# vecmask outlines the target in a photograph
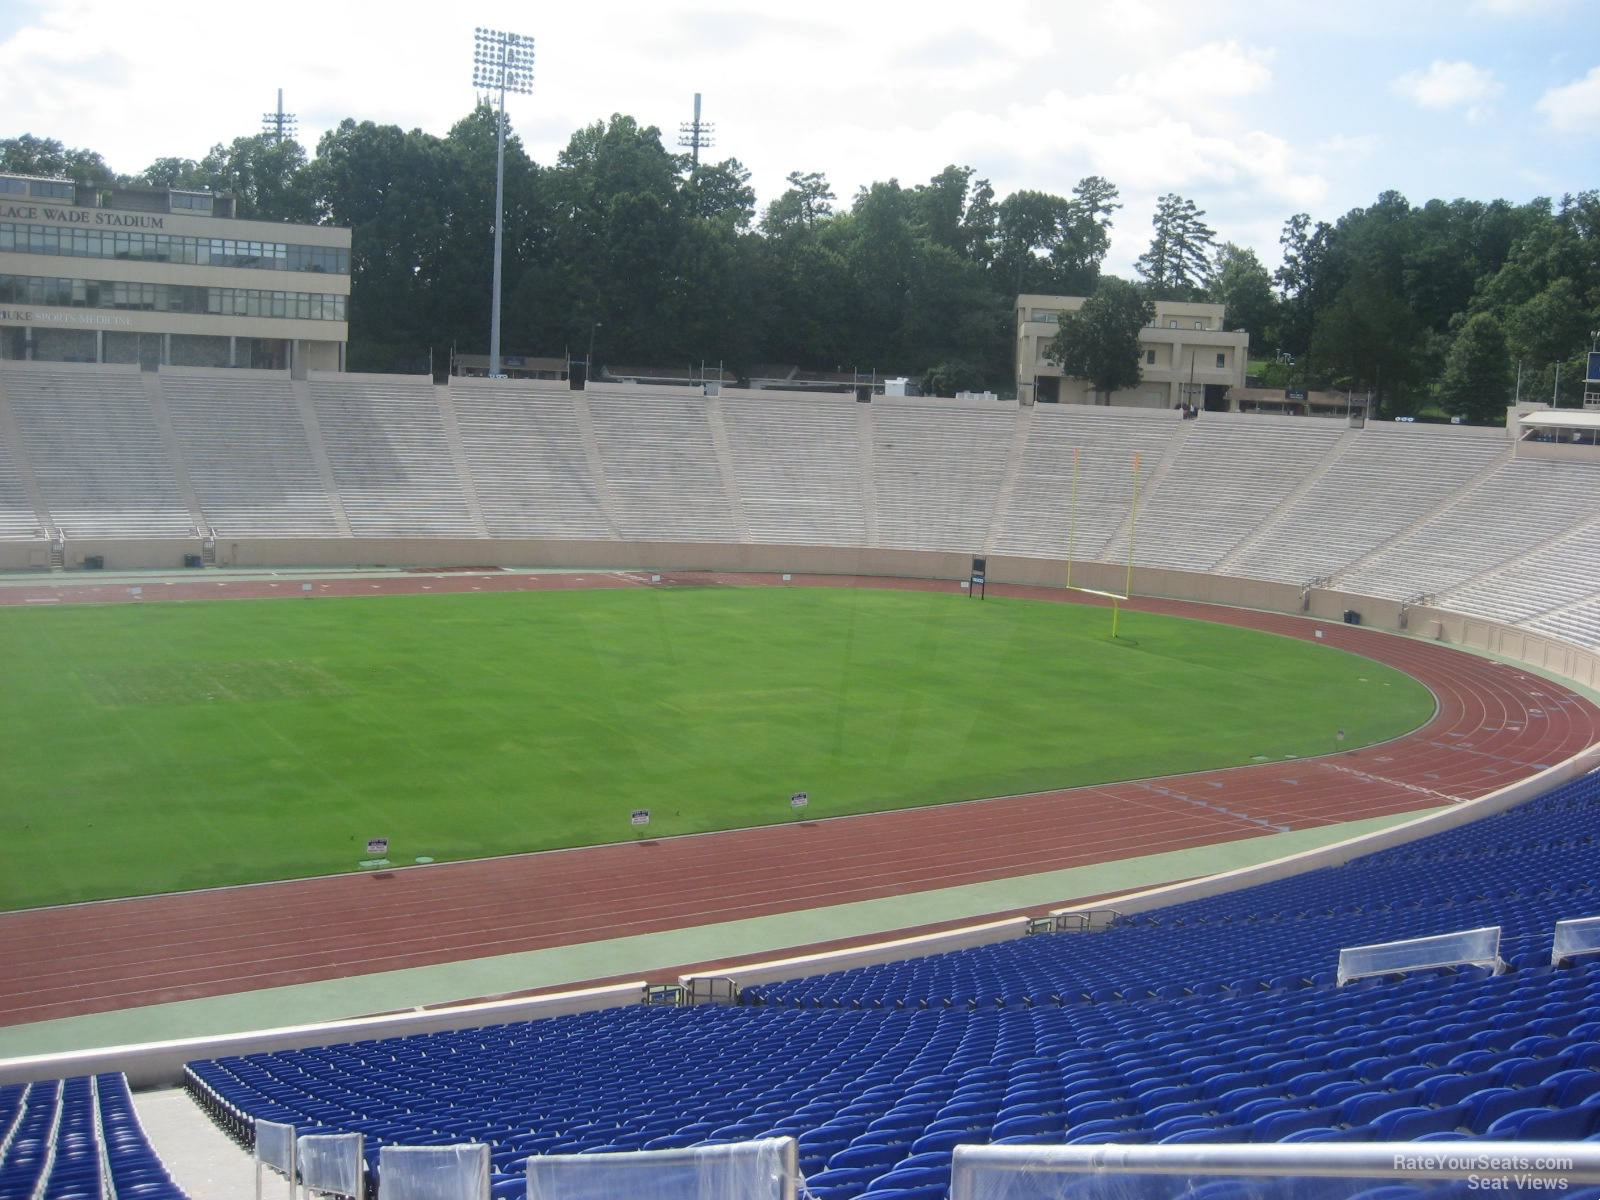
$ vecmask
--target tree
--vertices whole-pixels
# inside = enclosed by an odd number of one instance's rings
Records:
[[[1567,358],[1587,345],[1593,324],[1590,314],[1586,311],[1571,278],[1562,276],[1524,303],[1506,311],[1502,320],[1510,355],[1539,365]]]
[[[1394,399],[1393,411],[1412,411],[1419,396],[1413,393],[1428,376],[1434,360],[1427,350],[1431,342],[1402,298],[1388,289],[1377,275],[1362,268],[1344,285],[1327,307],[1317,314],[1310,352],[1312,360],[1338,387],[1375,391],[1380,411],[1388,398]]]
[[[216,144],[198,166],[195,175],[204,189],[232,193],[236,200],[236,215],[242,218],[306,222],[313,218],[313,202],[300,177],[306,162],[305,151],[296,141],[264,134],[236,138],[230,145]],[[194,184],[175,183],[180,187]]]
[[[959,360],[948,360],[940,363],[924,371],[919,380],[919,389],[924,396],[952,396],[961,391],[983,391],[985,380],[982,369],[972,363]]]
[[[737,158],[730,158],[718,163],[701,165],[690,173],[683,183],[683,191],[691,214],[702,218],[729,222],[735,228],[742,230],[748,228],[754,216],[755,191],[748,185],[752,174]]]
[[[1191,201],[1171,193],[1160,197],[1152,222],[1155,233],[1149,248],[1137,261],[1135,269],[1145,280],[1155,296],[1166,299],[1193,300],[1204,294],[1210,275],[1210,254],[1214,245],[1214,231],[1201,220],[1206,214]]]
[[[1051,263],[1056,275],[1056,287],[1061,294],[1088,295],[1093,293],[1098,282],[1100,267],[1110,246],[1111,215],[1122,207],[1117,187],[1099,175],[1082,178],[1074,188],[1062,236],[1051,250]]]
[[[1211,269],[1211,281],[1208,298],[1224,305],[1226,322],[1232,328],[1242,328],[1250,332],[1252,346],[1265,347],[1268,343],[1268,332],[1276,323],[1277,301],[1272,288],[1272,277],[1253,251],[1226,241],[1216,252]]]
[[[1279,239],[1283,259],[1274,277],[1281,294],[1279,348],[1301,355],[1309,354],[1318,311],[1337,290],[1332,283],[1329,271],[1331,251],[1332,227],[1325,222],[1312,223],[1309,214],[1299,212],[1286,221]]]
[[[1012,295],[1052,291],[1048,262],[1036,253],[1040,250],[1050,251],[1058,244],[1062,230],[1070,220],[1070,203],[1061,196],[1025,189],[1009,194],[997,207],[998,250],[997,264]]]
[[[1108,276],[1076,312],[1062,312],[1058,318],[1059,330],[1045,349],[1046,359],[1062,367],[1071,376],[1088,379],[1098,394],[1135,386],[1140,380],[1140,333],[1154,318],[1154,303],[1140,286]]]
[[[48,177],[69,178],[79,183],[101,185],[115,183],[116,178],[99,153],[85,149],[68,149],[58,140],[24,134],[17,137],[0,140],[0,170],[25,175]]]
[[[787,177],[790,187],[777,199],[770,203],[762,221],[762,230],[770,236],[780,236],[798,229],[813,229],[818,223],[833,215],[832,202],[836,198],[824,174],[817,172],[791,172]]]
[[[1485,421],[1503,415],[1511,385],[1511,375],[1505,337],[1498,321],[1491,314],[1479,313],[1471,317],[1463,324],[1448,353],[1437,389],[1438,402],[1446,412],[1476,421]]]

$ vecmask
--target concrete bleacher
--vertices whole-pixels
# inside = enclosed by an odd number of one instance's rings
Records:
[[[1140,455],[1142,478],[1161,462],[1175,436],[1190,427],[1176,419],[1153,420],[1143,411],[1064,405],[1039,405],[1032,411],[1027,438],[1010,501],[1002,515],[994,549],[999,553],[1059,559],[1096,559],[1129,516],[1132,497],[1133,455]],[[1077,455],[1076,502],[1074,498],[1074,451]]]
[[[862,466],[861,421],[854,398],[823,395],[772,400],[755,391],[748,396],[724,394],[720,405],[737,485],[751,540],[759,543],[821,545],[867,545],[866,505]]]
[[[165,444],[141,374],[137,370],[111,371],[61,365],[10,364],[4,385],[25,453],[54,524],[67,538],[184,538],[194,533],[194,521],[178,487],[176,466]]]
[[[1527,623],[1531,628],[1542,631],[1584,647],[1600,650],[1600,598],[1595,598],[1534,619]]]
[[[1342,588],[1361,594],[1398,599],[1419,593],[1441,593],[1482,573],[1485,569],[1528,553],[1553,534],[1593,515],[1594,496],[1600,495],[1600,463],[1513,460],[1503,465],[1432,518],[1412,528],[1369,557],[1338,572]]]
[[[1276,513],[1286,500],[1324,465],[1326,457],[1346,431],[1314,422],[1286,421],[1267,424],[1254,417],[1209,413],[1194,423],[1164,478],[1153,478],[1149,496],[1142,497],[1136,528],[1119,534],[1107,548],[1106,557],[1115,562],[1126,558],[1131,531],[1137,564],[1207,572]]]
[[[44,536],[44,524],[29,499],[10,447],[4,439],[0,439],[0,540],[38,539]]]
[[[887,548],[981,552],[987,544],[1018,414],[1015,410],[976,409],[928,402],[900,404],[873,404],[872,473],[876,502],[877,545]]]
[[[1600,521],[1593,521],[1554,538],[1527,555],[1450,592],[1444,600],[1452,610],[1496,620],[1519,622],[1591,599],[1600,599]]]
[[[490,537],[606,538],[612,536],[600,494],[601,484],[589,469],[580,418],[571,391],[490,380],[453,379],[449,388],[467,462]]]
[[[631,389],[596,387],[586,395],[608,489],[621,537],[649,541],[737,541],[736,520],[715,449],[704,396],[698,392],[686,393],[667,388]]]
[[[1448,501],[1471,479],[1510,453],[1504,441],[1486,431],[1374,425],[1364,430],[1312,485],[1281,514],[1258,543],[1230,567],[1233,574],[1296,584],[1332,573],[1370,553]]]
[[[310,443],[287,373],[168,370],[161,375],[163,391],[182,457],[209,528],[222,537],[330,537],[340,533],[326,489],[315,464]]]
[[[432,380],[428,377],[335,375],[312,375],[310,393],[340,498],[355,536],[380,537],[482,536],[468,508],[461,478],[450,450]]]
[[[1227,577],[1257,598],[1309,583],[1352,597],[1439,603],[1448,611],[1597,643],[1585,620],[1596,551],[1580,532],[1600,491],[1600,462],[1517,459],[1497,431],[1340,423],[1215,412],[1184,422],[1171,413],[1055,404],[1028,408],[925,398],[876,397],[870,405],[842,396],[608,384],[577,392],[529,382],[322,374],[300,382],[269,372],[8,363],[0,367],[0,542],[8,567],[74,566],[94,553],[112,567],[174,565],[210,532],[228,540],[224,563],[278,563],[296,538],[324,541],[314,561],[331,561],[326,542],[352,538],[352,561],[476,562],[495,557],[469,544],[491,539],[554,544],[537,559],[560,558],[559,542],[584,543],[575,561],[607,561],[603,546],[633,543],[804,549],[828,571],[851,567],[828,550],[989,554],[1020,562],[1125,564],[1132,539],[1135,565]],[[1131,522],[1133,456],[1140,458],[1138,523]],[[747,561],[792,567],[768,551]],[[69,556],[65,539],[99,541]],[[1057,576],[1023,568],[1030,581]]]

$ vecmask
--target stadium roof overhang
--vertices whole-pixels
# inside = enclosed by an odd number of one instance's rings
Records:
[[[1600,410],[1573,410],[1563,411],[1549,410],[1524,414],[1519,421],[1521,427],[1534,429],[1547,428],[1574,429],[1600,431]]]

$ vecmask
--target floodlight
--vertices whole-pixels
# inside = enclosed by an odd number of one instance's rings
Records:
[[[500,375],[500,331],[501,317],[504,156],[506,93],[527,94],[532,92],[534,51],[534,40],[531,36],[483,27],[475,27],[473,82],[475,88],[497,93],[497,162],[494,233],[493,285],[489,373],[492,378]]]

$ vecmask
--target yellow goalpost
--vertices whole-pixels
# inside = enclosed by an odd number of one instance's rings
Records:
[[[1120,623],[1120,605],[1128,600],[1131,595],[1138,513],[1140,455],[1135,451],[1131,461],[1130,514],[1127,560],[1124,589],[1121,593],[1106,590],[1073,585],[1072,575],[1076,543],[1076,518],[1079,484],[1080,450],[1075,447],[1073,455],[1073,471],[1069,505],[1069,538],[1066,565],[1066,590],[1110,599],[1113,613],[1111,635],[1114,640],[1118,635]]]

